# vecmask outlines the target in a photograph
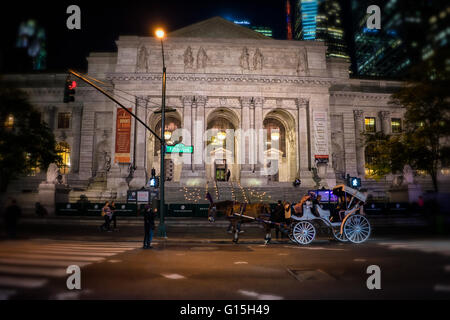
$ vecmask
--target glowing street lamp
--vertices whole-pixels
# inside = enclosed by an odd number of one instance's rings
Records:
[[[171,131],[166,130],[164,133],[164,139],[166,140],[170,140],[172,136],[172,135]]]
[[[160,29],[157,29],[155,33],[157,38],[161,39],[162,40],[164,38],[165,34],[164,30]]]
[[[164,166],[165,158],[166,140],[165,142],[167,130],[165,133],[165,107],[166,85],[166,70],[164,54],[163,40],[165,36],[165,33],[163,29],[157,29],[155,32],[156,37],[161,40],[162,66],[163,64],[162,85],[162,93],[161,116],[161,148],[160,157],[161,155],[160,164],[160,223],[158,229],[158,235],[165,238],[167,237],[166,233],[166,229],[164,220],[165,202],[164,186],[165,180],[165,170]],[[169,140],[171,136],[171,132],[169,138]]]

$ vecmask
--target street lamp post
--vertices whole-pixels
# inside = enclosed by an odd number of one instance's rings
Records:
[[[165,105],[166,83],[166,68],[165,63],[163,41],[165,34],[161,28],[156,31],[156,35],[161,41],[161,46],[163,67],[162,84],[162,94],[161,117],[161,148],[160,157],[161,155],[160,164],[160,222],[158,230],[158,236],[166,238],[167,236],[166,232],[166,228],[164,220],[165,202],[164,186],[165,182],[165,168],[164,164],[165,156],[165,147],[166,145],[164,136],[165,126]]]

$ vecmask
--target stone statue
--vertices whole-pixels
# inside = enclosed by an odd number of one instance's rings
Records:
[[[257,48],[253,57],[253,69],[256,70],[262,70],[263,68],[263,62],[264,58],[259,48]]]
[[[136,67],[137,71],[149,72],[148,71],[148,59],[149,55],[147,50],[145,46],[142,46],[139,50]]]
[[[406,181],[407,184],[413,184],[414,182],[413,170],[412,170],[411,166],[407,165],[405,165],[403,169],[403,173],[404,181]]]
[[[197,55],[197,68],[205,68],[207,63],[208,57],[205,50],[201,47],[198,52]]]
[[[111,158],[108,153],[108,152],[105,151],[103,152],[104,156],[104,171],[108,173],[111,168]]]
[[[45,181],[49,184],[57,184],[58,182],[58,176],[60,176],[60,171],[58,167],[55,163],[51,163],[48,168],[47,171],[47,181]]]
[[[189,46],[188,46],[184,53],[184,64],[185,68],[193,68],[194,64],[194,59],[191,47]]]
[[[240,57],[240,67],[245,70],[249,70],[250,66],[249,65],[249,55],[247,47],[244,47],[242,51],[242,53]]]
[[[308,71],[308,65],[307,56],[305,48],[301,48],[298,55],[297,71],[297,75],[304,74],[306,74]]]

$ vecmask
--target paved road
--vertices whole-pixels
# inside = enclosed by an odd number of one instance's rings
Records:
[[[122,240],[120,232],[97,234],[95,239],[63,240],[61,234],[53,240],[54,234],[47,238],[21,239],[13,241],[0,241],[0,299],[204,299],[252,299],[256,300],[299,299],[411,299],[450,298],[450,240],[431,238],[414,239],[410,238],[376,237],[364,245],[348,245],[320,239],[308,246],[301,247],[282,240],[267,246],[263,245],[261,239],[244,234],[239,244],[235,245],[217,238],[196,240],[185,236],[178,239],[156,240],[152,250],[142,250],[140,240],[127,238]],[[66,289],[66,266],[74,264],[81,266],[82,290],[70,291]],[[366,286],[366,268],[370,265],[378,265],[381,269],[381,290],[368,290]]]

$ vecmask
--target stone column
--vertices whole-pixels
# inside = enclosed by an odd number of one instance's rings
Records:
[[[183,134],[183,144],[188,145],[194,145],[192,140],[193,136],[192,131],[192,108],[193,96],[183,96],[181,97],[183,108],[183,127],[185,134]],[[190,157],[185,158],[185,161],[183,165],[183,172],[187,170],[191,170],[192,172],[193,155],[188,156]]]
[[[83,107],[81,106],[79,107],[74,107],[72,110],[72,125],[73,143],[71,156],[72,168],[72,172],[77,173],[79,172],[80,158],[81,129],[82,113]]]
[[[133,175],[133,179],[130,183],[130,187],[135,188],[139,188],[145,186],[146,182],[145,160],[146,142],[146,129],[142,124],[135,120],[136,130],[135,130],[137,136],[133,138],[137,140],[136,141],[134,154],[136,158],[133,160],[136,167]],[[146,121],[146,101],[142,97],[136,98],[136,104],[137,108],[136,113],[137,117],[143,121]]]
[[[343,145],[344,153],[344,160],[345,172],[353,176],[357,175],[357,169],[356,148],[355,119],[353,114],[350,112],[343,112],[343,124],[344,146]]]
[[[381,129],[384,134],[391,134],[391,124],[390,119],[391,121],[391,113],[388,111],[381,111],[380,110],[379,115],[381,122]]]
[[[240,155],[241,153],[241,171],[250,171],[251,167],[249,163],[249,156],[250,148],[249,150],[250,142],[250,137],[247,138],[249,132],[250,124],[250,110],[251,98],[247,97],[240,97],[241,105],[241,134],[240,138],[241,138],[240,144],[241,146],[241,150]]]
[[[255,168],[255,172],[259,172],[263,165],[264,151],[263,122],[263,111],[264,97],[258,97],[254,99],[254,126],[256,135],[255,142],[255,154],[256,156],[255,161],[256,163]]]
[[[298,158],[298,165],[300,173],[309,172],[309,163],[310,151],[308,147],[309,145],[308,139],[307,110],[308,105],[309,101],[303,98],[297,98],[296,101],[298,112],[298,117],[297,121],[298,127],[298,154],[297,152]]]
[[[364,168],[365,168],[364,145],[364,135],[363,137],[364,129],[364,112],[361,110],[353,110],[354,116],[355,133],[356,151],[357,168],[357,172],[359,176],[364,176],[365,172]]]
[[[92,177],[93,154],[94,134],[94,123],[95,113],[93,107],[89,108],[85,105],[82,116],[82,120],[80,156],[79,173],[80,179],[86,180]]]
[[[207,100],[207,96],[195,96],[195,102],[196,108],[195,127],[193,128],[194,138],[194,166],[195,170],[205,170],[205,157],[204,153],[205,145],[204,137],[205,129],[205,108]]]

